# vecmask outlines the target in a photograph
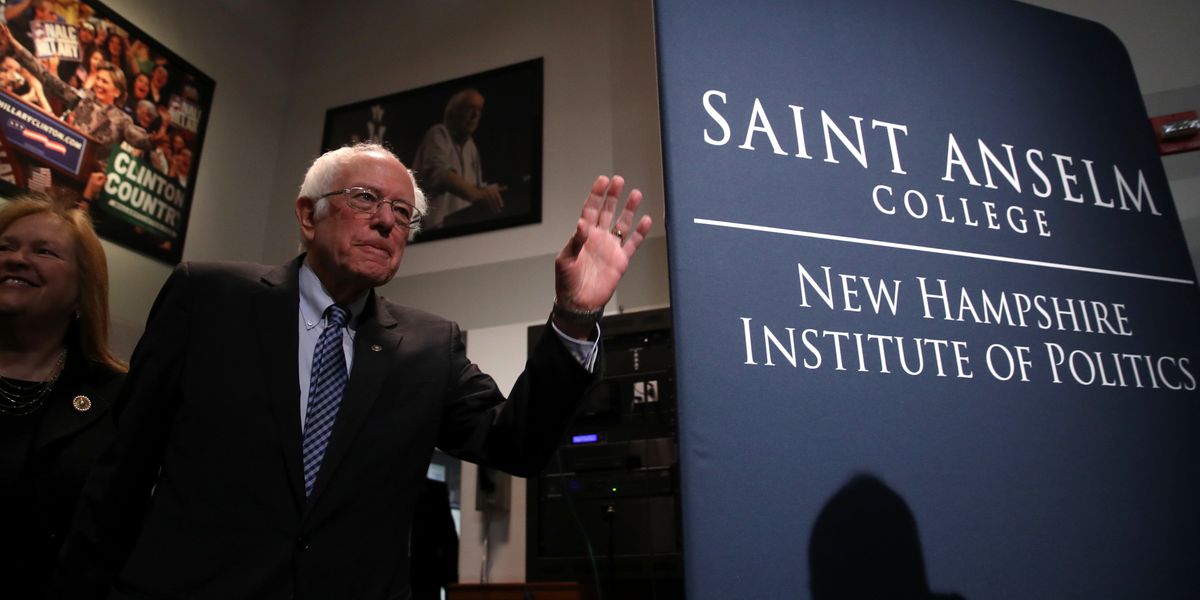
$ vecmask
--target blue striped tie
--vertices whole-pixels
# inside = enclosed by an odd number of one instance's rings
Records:
[[[348,381],[348,377],[343,346],[343,330],[350,313],[346,308],[333,304],[325,312],[326,326],[318,340],[314,351],[304,431],[303,446],[304,477],[306,498],[310,496],[330,437],[342,396]]]

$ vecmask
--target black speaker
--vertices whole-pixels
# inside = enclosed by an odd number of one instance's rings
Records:
[[[683,597],[682,547],[673,343],[670,310],[666,309],[604,317],[601,323],[601,377],[585,396],[548,469],[527,482],[527,536],[526,577],[528,581],[576,581],[595,584],[598,577],[605,598],[670,600]],[[541,334],[541,326],[529,328],[530,348]]]

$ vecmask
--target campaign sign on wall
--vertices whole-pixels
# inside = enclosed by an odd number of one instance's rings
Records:
[[[1200,553],[1200,297],[1175,208],[1127,54],[1115,35],[1094,23],[1014,2],[926,0],[849,2],[660,0],[656,3],[672,295],[675,313],[688,596],[695,599],[757,598],[922,597],[936,592],[977,598],[1194,598]]]
[[[4,13],[0,17],[0,194],[10,199],[27,192],[45,192],[62,199],[71,199],[88,211],[99,236],[171,265],[181,260],[206,126],[215,88],[213,80],[98,0],[0,1]]]

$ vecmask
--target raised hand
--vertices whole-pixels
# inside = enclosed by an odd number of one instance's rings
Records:
[[[643,196],[639,190],[631,190],[619,213],[620,197],[625,182],[621,176],[615,175],[610,179],[602,175],[596,179],[585,202],[574,233],[555,260],[556,309],[554,315],[555,324],[565,333],[577,338],[587,338],[592,329],[585,315],[593,314],[597,318],[614,292],[630,261],[652,226],[652,219],[644,214],[634,226],[634,220]]]

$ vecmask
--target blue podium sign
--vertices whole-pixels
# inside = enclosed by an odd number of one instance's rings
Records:
[[[1129,58],[1114,34],[1094,23],[1014,2],[921,0],[853,2],[658,0],[656,8],[672,295],[676,336],[688,596],[695,599],[765,598],[920,597],[940,592],[975,598],[1192,598],[1200,540],[1200,293]]]
[[[0,133],[11,147],[21,150],[74,177],[78,177],[83,162],[88,139],[73,128],[41,112],[10,94],[4,93],[0,95]]]

